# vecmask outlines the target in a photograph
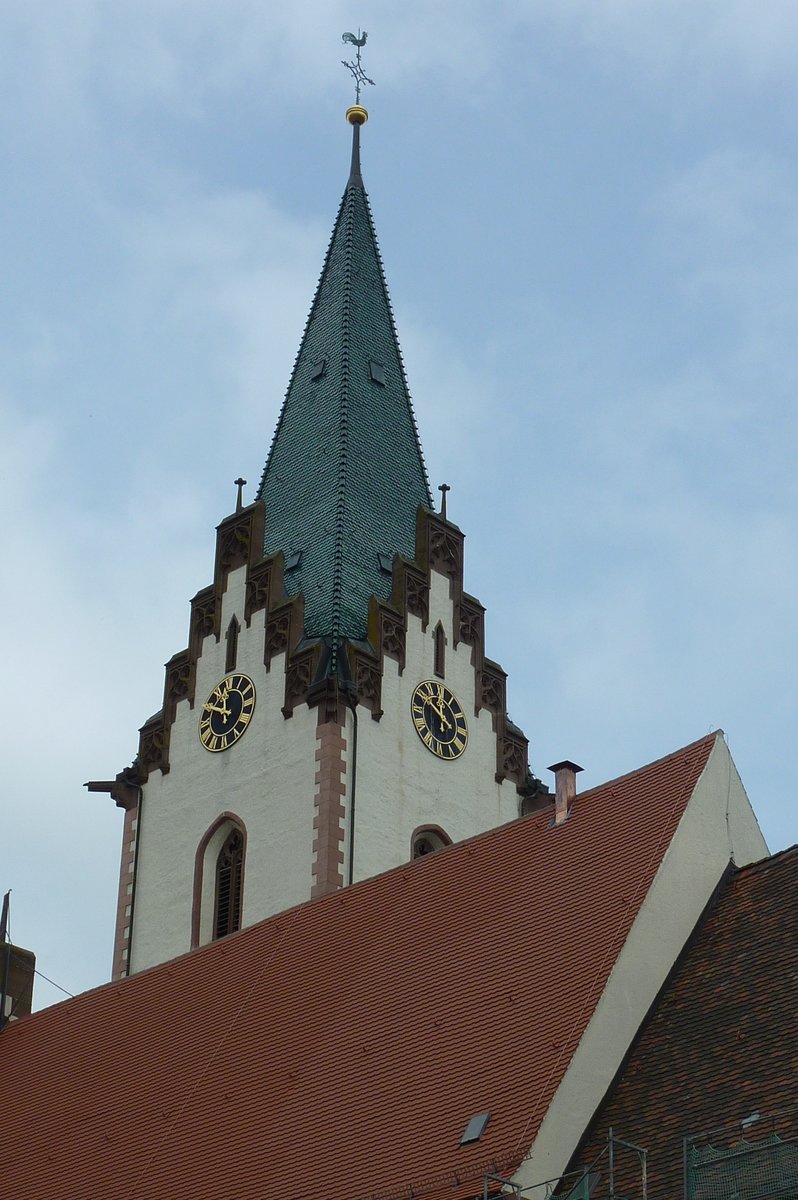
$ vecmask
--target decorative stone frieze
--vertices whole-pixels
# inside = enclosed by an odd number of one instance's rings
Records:
[[[189,647],[167,663],[162,711],[142,726],[138,761],[144,778],[152,770],[169,771],[169,733],[178,703],[186,698],[193,707],[197,663],[205,637],[212,635],[219,641],[222,601],[230,571],[246,566],[245,621],[249,627],[256,613],[264,612],[264,663],[268,671],[276,657],[285,655],[284,717],[290,718],[298,704],[320,705],[327,725],[341,719],[339,694],[330,697],[325,680],[327,651],[321,642],[303,645],[303,597],[285,597],[283,581],[283,554],[262,558],[264,514],[262,501],[231,515],[218,526],[214,581],[192,599]],[[506,675],[500,667],[484,657],[484,607],[463,590],[464,534],[442,516],[422,507],[418,510],[415,560],[411,561],[395,556],[391,600],[370,599],[367,645],[347,643],[343,648],[357,700],[378,721],[382,715],[382,680],[384,657],[393,658],[404,671],[408,616],[419,617],[423,631],[428,627],[431,571],[436,570],[448,577],[454,610],[455,645],[461,640],[472,647],[472,661],[476,675],[476,712],[483,708],[491,712],[497,740],[496,779],[510,778],[521,787],[527,778],[527,742],[524,736],[507,731],[506,702]]]
[[[472,646],[480,653],[484,650],[484,607],[473,597],[463,593],[460,606],[460,618],[459,625],[456,635],[455,644],[461,641]]]
[[[400,615],[381,606],[380,613],[380,640],[383,654],[395,659],[399,665],[399,673],[402,674],[405,663],[406,641],[406,629]]]
[[[528,785],[528,739],[518,730],[513,729],[504,731],[499,744],[499,760],[502,768],[497,772],[497,779],[509,778],[520,788]]]
[[[248,573],[246,588],[245,611],[245,622],[248,628],[255,613],[269,608],[269,601],[272,594],[272,578],[276,563],[274,559],[269,558],[255,564]],[[280,590],[282,590],[282,580],[280,580]]]
[[[404,610],[419,617],[422,622],[422,629],[426,629],[429,618],[429,576],[403,563],[402,573],[404,584]]]
[[[381,685],[382,681],[381,662],[363,654],[358,654],[355,660],[355,684],[359,702],[365,705],[370,710],[373,719],[379,720],[382,715],[381,700]]]
[[[283,555],[263,559],[264,510],[262,502],[257,502],[228,517],[217,528],[214,580],[212,584],[198,592],[192,600],[188,648],[173,656],[165,668],[163,708],[140,729],[138,763],[144,779],[153,770],[169,771],[169,735],[178,704],[185,698],[193,708],[197,664],[206,637],[220,638],[222,603],[229,572],[246,566],[245,619],[249,627],[256,612],[265,610],[264,661],[268,669],[275,655],[291,650],[301,640],[303,604],[300,597],[286,598],[283,587]],[[287,672],[285,714],[290,715],[296,703],[305,697],[313,677],[314,663],[301,659]]]
[[[187,698],[193,708],[194,696],[194,669],[196,658],[192,661],[190,650],[186,649],[173,656],[166,666],[166,673],[164,703],[164,718],[165,724],[171,724],[174,719],[177,702]]]
[[[199,656],[204,638],[213,634],[219,639],[220,631],[221,610],[218,604],[213,585],[203,589],[195,595],[191,602],[190,643],[189,648],[194,661]]]
[[[479,686],[477,690],[477,702],[476,711],[483,707],[493,713],[495,718],[500,716],[506,712],[506,673],[495,663],[490,660],[484,660],[482,669],[479,673]],[[496,728],[496,720],[493,727]]]
[[[343,727],[347,705],[347,701],[340,687],[338,680],[328,675],[313,683],[308,691],[307,699],[309,706],[318,708],[317,718],[318,724],[336,724]]]
[[[284,716],[289,717],[293,715],[294,708],[299,704],[307,701],[309,692],[315,676],[319,650],[318,646],[313,646],[289,656],[286,666],[285,701],[282,710]]]
[[[168,755],[169,726],[165,726],[163,712],[158,712],[141,727],[138,754],[138,765],[145,778],[154,769],[159,769],[165,774],[169,772]]]
[[[506,674],[499,665],[484,657],[484,608],[477,599],[463,592],[464,536],[458,528],[439,514],[420,507],[417,520],[415,561],[410,562],[397,555],[394,561],[392,594],[389,602],[371,598],[368,627],[369,648],[349,644],[347,648],[348,662],[359,703],[368,708],[376,720],[382,715],[381,695],[383,664],[385,656],[397,660],[401,674],[404,667],[408,615],[421,618],[423,631],[428,627],[431,570],[437,570],[448,577],[454,612],[455,645],[461,641],[472,647],[471,659],[476,675],[476,714],[483,708],[491,712],[497,743],[496,780],[510,779],[520,787],[526,785],[528,774],[528,742],[521,732],[508,732],[506,705]]]
[[[463,534],[442,518],[431,515],[428,520],[429,565],[448,576],[462,591],[463,565]]]
[[[269,615],[266,625],[264,645],[264,660],[267,670],[270,670],[271,661],[275,656],[288,650],[290,641],[293,605],[289,605]]]

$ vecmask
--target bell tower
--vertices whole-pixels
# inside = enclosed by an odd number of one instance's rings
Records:
[[[109,792],[125,813],[113,976],[146,968],[275,913],[513,819],[543,788],[528,769],[526,736],[506,717],[506,673],[485,655],[485,609],[464,587],[464,536],[446,516],[446,488],[440,512],[434,509],[360,163],[360,134],[369,114],[358,102],[346,112],[353,136],[350,172],[255,502],[244,506],[240,479],[235,511],[217,527],[212,582],[191,600],[188,645],[166,664],[162,708],[141,727],[136,760],[112,780],[90,782],[90,790]]]

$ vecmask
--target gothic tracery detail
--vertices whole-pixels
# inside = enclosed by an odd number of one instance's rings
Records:
[[[393,614],[383,610],[381,617],[381,644],[383,653],[397,660],[399,664],[400,674],[404,667],[405,659],[405,629],[401,616]]]
[[[305,651],[300,655],[296,655],[289,663],[286,671],[285,700],[283,714],[289,718],[292,714],[295,706],[306,699],[312,682],[313,674],[313,656],[312,651]]]
[[[267,620],[264,647],[264,661],[268,669],[273,657],[289,649],[289,644],[291,624],[291,609],[280,612]]]
[[[410,568],[405,568],[405,602],[407,611],[421,618],[422,628],[426,628],[429,618],[429,583],[427,578],[419,572]]]
[[[245,619],[248,626],[255,612],[268,608],[271,587],[272,573],[272,567],[271,560],[267,559],[255,565],[248,575],[246,588]]]
[[[441,523],[431,521],[429,532],[429,555],[430,565],[448,575],[451,580],[462,580],[462,549],[463,545],[462,536]]]
[[[378,664],[359,656],[356,665],[355,684],[359,700],[371,710],[373,719],[378,719],[382,716],[381,701],[381,674]]]

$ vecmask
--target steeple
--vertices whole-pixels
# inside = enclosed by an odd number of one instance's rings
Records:
[[[431,495],[389,299],[371,211],[360,168],[360,131],[369,114],[357,103],[346,112],[353,131],[351,169],[257,496],[266,503],[265,554],[283,551],[286,558],[285,587],[290,595],[304,593],[306,636],[331,638],[333,648],[342,638],[363,639],[366,635],[369,596],[387,599],[391,591],[390,563],[396,553],[413,559],[418,506],[431,507]]]
[[[535,804],[544,788],[529,774],[526,736],[507,716],[505,671],[486,656],[485,609],[464,587],[464,533],[446,517],[446,484],[440,513],[433,508],[360,164],[360,137],[367,115],[357,98],[346,115],[352,126],[351,168],[256,501],[244,506],[239,477],[234,511],[217,526],[212,581],[192,597],[188,642],[166,664],[162,707],[141,727],[134,765],[87,787],[110,794],[125,812],[114,966],[116,976],[135,972],[301,903],[518,816],[519,798]],[[367,34],[343,36],[360,51]],[[351,68],[357,85],[362,84],[359,54]]]

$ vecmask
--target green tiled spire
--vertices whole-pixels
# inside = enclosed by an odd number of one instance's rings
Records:
[[[359,126],[350,113],[365,121],[365,109],[354,108],[348,115],[353,122],[352,166],[260,486],[266,509],[265,552],[269,554],[282,550],[286,556],[286,589],[305,596],[305,632],[308,637],[331,637],[334,646],[343,638],[365,638],[369,596],[389,597],[392,579],[379,562],[389,563],[396,552],[413,558],[417,506],[431,506],[431,497],[368,200],[359,169]]]

